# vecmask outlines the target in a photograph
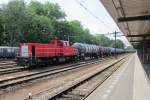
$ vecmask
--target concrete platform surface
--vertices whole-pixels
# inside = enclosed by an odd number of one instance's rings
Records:
[[[122,67],[121,67],[110,77],[90,95],[84,100],[150,100],[150,84],[147,76],[142,66],[136,53],[132,55],[129,60],[124,63]]]
[[[143,65],[145,70],[150,81],[150,63],[146,63],[144,64]]]

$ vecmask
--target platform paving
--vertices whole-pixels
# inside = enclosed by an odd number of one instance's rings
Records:
[[[136,53],[132,55],[128,61],[124,63],[122,67],[121,67],[110,77],[100,86],[90,95],[84,100],[150,100],[150,85],[149,80],[146,73],[145,72],[142,66]]]
[[[143,64],[143,66],[146,72],[149,79],[150,81],[150,63],[145,63],[147,64]]]

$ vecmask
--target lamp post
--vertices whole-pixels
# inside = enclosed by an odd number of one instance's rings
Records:
[[[116,31],[114,32],[115,36],[115,58],[117,58],[116,49],[116,36],[117,32]]]

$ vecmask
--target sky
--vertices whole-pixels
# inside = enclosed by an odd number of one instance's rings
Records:
[[[90,30],[91,34],[106,34],[111,33],[115,31],[120,32],[119,28],[117,26],[109,14],[101,3],[100,0],[36,0],[44,3],[48,1],[54,3],[58,3],[61,9],[65,12],[67,16],[66,18],[68,21],[73,20],[79,20],[84,27],[84,28],[88,28]],[[119,39],[123,41],[126,45],[126,46],[130,45],[128,41],[125,37],[121,36],[123,37],[117,37],[117,39]],[[0,4],[4,4],[3,3],[7,4],[10,0],[0,0]],[[32,0],[25,0],[27,3],[27,4]],[[111,35],[108,36],[113,39],[115,38]],[[79,5],[82,4],[83,6]],[[88,10],[88,11],[86,10],[87,8]]]

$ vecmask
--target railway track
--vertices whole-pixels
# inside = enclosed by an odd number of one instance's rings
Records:
[[[15,62],[10,62],[12,63],[0,63],[0,75],[10,74],[13,73],[24,71],[32,71],[32,69],[30,70],[25,69],[24,67],[18,66],[17,65]],[[91,61],[93,61],[88,59],[87,60],[83,62],[84,61],[78,62],[80,63],[75,63],[71,64],[73,63],[69,64],[69,66],[73,66],[78,64],[81,63],[85,63]],[[66,64],[61,64],[59,65],[53,65],[48,67],[55,67],[66,66]],[[41,70],[39,69],[38,69],[36,70]],[[106,59],[108,59],[107,57]],[[67,66],[68,66],[68,65],[67,64]],[[46,67],[45,68],[46,70]],[[42,68],[42,70],[43,70],[43,69]]]
[[[2,63],[13,62],[17,59],[0,59],[0,65]]]
[[[10,68],[0,69],[0,75],[8,74],[18,72],[25,70],[24,67],[12,67],[14,68]]]
[[[89,65],[98,63],[102,61],[104,61],[108,59],[112,59],[110,57],[108,58],[106,58],[102,60],[103,59],[97,59],[89,60],[82,62],[77,63],[68,65],[63,65],[53,66],[48,69],[49,68],[45,68],[44,71],[42,68],[42,71],[38,71],[40,70],[34,72],[34,71],[30,73],[24,73],[20,75],[14,76],[13,75],[6,77],[2,77],[4,78],[0,79],[0,88],[6,88],[10,86],[17,85],[15,84],[20,84],[26,82],[36,79],[42,78],[50,75],[56,74],[62,72],[64,72],[70,70],[76,69]],[[3,74],[7,73],[9,75],[11,73],[16,71],[17,72],[22,70],[23,72],[23,70],[26,71],[23,67],[19,67],[17,68],[13,68],[0,70],[0,73],[4,73]]]
[[[9,60],[5,61],[0,61],[0,75],[9,74],[15,72],[21,71],[25,69],[24,68],[19,66],[17,66],[16,62],[13,60]]]
[[[0,65],[0,69],[2,69],[13,68],[18,65],[14,62],[15,63],[11,63],[5,64],[7,63]]]
[[[27,70],[24,68],[25,67],[17,66],[16,62],[13,62],[13,61],[9,62],[8,61],[7,62],[0,62],[0,75],[4,75],[4,74],[11,74],[11,73],[16,73],[16,72],[24,71]],[[55,67],[63,66],[63,65],[56,65]],[[49,67],[54,67],[54,65]],[[90,60],[86,60],[85,62]],[[70,64],[70,65],[74,65],[74,64]],[[64,65],[65,65],[65,64]]]
[[[0,69],[12,68],[13,67],[17,65],[15,61],[16,60],[10,60],[6,61],[0,61]]]
[[[37,100],[83,100],[93,91],[100,85],[115,71],[125,62],[127,57],[125,57],[121,59],[117,61],[116,61],[108,66],[103,67],[102,69],[94,72],[84,77],[82,77],[76,80],[75,82],[66,84],[65,86],[58,88],[58,90],[54,91],[53,92],[48,90],[44,92],[39,93],[33,96],[33,100],[35,99],[35,100],[39,99]]]
[[[44,77],[55,74],[66,71],[75,69],[80,68],[84,66],[86,66],[92,64],[98,63],[103,60],[98,59],[100,60],[98,60],[91,62],[91,59],[90,61],[86,61],[79,64],[72,64],[67,66],[63,66],[62,68],[62,66],[49,69],[48,71],[48,69],[43,71],[40,71],[33,73],[21,75],[19,77],[19,75],[15,77],[8,78],[4,79],[6,78],[0,80],[0,88],[5,88],[9,86],[16,85],[14,84],[19,84],[21,83],[30,81],[36,79]],[[106,60],[105,58],[104,60]]]

